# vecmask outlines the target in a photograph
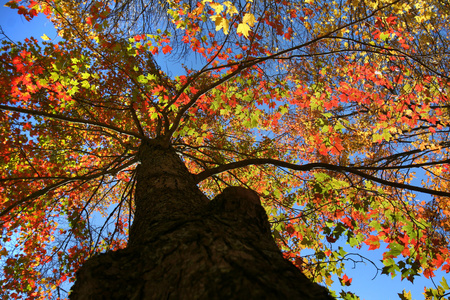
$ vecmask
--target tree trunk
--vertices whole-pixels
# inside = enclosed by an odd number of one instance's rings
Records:
[[[256,193],[248,189],[237,187],[228,188],[210,202],[197,187],[192,176],[174,150],[152,141],[141,144],[140,155],[141,164],[138,168],[135,196],[136,212],[134,222],[130,230],[129,242],[126,249],[98,255],[90,258],[77,273],[76,280],[69,299],[189,299],[332,299],[325,288],[311,282],[292,264],[283,258],[272,237],[267,216]]]

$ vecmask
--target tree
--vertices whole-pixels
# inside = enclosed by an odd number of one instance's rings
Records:
[[[440,1],[300,1],[262,2],[166,1],[161,10],[161,19],[153,18],[156,8],[135,10],[140,1],[90,1],[79,3],[72,1],[11,1],[7,4],[29,19],[43,12],[53,21],[61,37],[56,44],[44,36],[42,41],[32,38],[20,42],[2,41],[0,80],[1,165],[0,194],[3,276],[1,280],[4,298],[59,298],[60,285],[80,268],[73,297],[98,289],[96,283],[106,286],[98,295],[113,291],[141,298],[148,295],[212,297],[226,295],[308,298],[328,297],[325,290],[304,278],[329,285],[336,274],[343,285],[351,285],[342,262],[353,259],[337,242],[342,241],[357,249],[367,245],[371,251],[385,244],[382,272],[413,281],[416,276],[433,277],[436,270],[450,271],[449,234],[449,116],[448,5]],[[160,68],[154,58],[179,61],[180,52],[195,63],[171,73]],[[449,294],[445,277],[438,285],[425,291],[425,297],[439,299]],[[352,299],[353,293],[341,291],[341,298]],[[313,255],[301,255],[304,249],[312,250]],[[424,178],[420,186],[414,182],[417,177]],[[406,290],[399,297],[409,299]],[[282,252],[275,247],[272,234]]]

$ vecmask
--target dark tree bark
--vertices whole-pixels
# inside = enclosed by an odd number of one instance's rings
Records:
[[[137,171],[137,180],[135,196],[136,208],[135,220],[130,230],[129,244],[126,249],[93,256],[77,273],[76,282],[72,289],[70,299],[211,299],[332,299],[325,288],[311,282],[291,263],[283,258],[272,237],[267,216],[260,203],[259,197],[254,191],[239,187],[228,188],[210,202],[196,186],[194,179],[173,149],[153,141],[144,143],[139,150],[141,163]]]

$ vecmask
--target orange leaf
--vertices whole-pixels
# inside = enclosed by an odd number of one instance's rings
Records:
[[[166,46],[162,48],[162,52],[165,54],[170,53],[172,51],[172,47],[171,47],[168,45],[166,45]]]

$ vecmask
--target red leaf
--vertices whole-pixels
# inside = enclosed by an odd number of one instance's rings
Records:
[[[341,284],[344,286],[350,286],[352,281],[352,278],[348,278],[348,277],[345,273],[341,279],[340,277]]]
[[[374,250],[379,248],[380,246],[379,238],[377,236],[371,235],[370,235],[368,239],[365,241],[363,242],[368,245],[369,245],[369,250]]]
[[[435,276],[433,270],[430,268],[426,268],[423,272],[424,276],[428,279],[431,277],[434,277]]]
[[[390,25],[395,25],[396,23],[396,21],[394,21],[398,18],[397,17],[390,15],[386,20],[386,22]]]
[[[166,45],[166,46],[162,48],[162,52],[165,54],[170,53],[172,51],[172,47],[171,47],[168,45]]]

